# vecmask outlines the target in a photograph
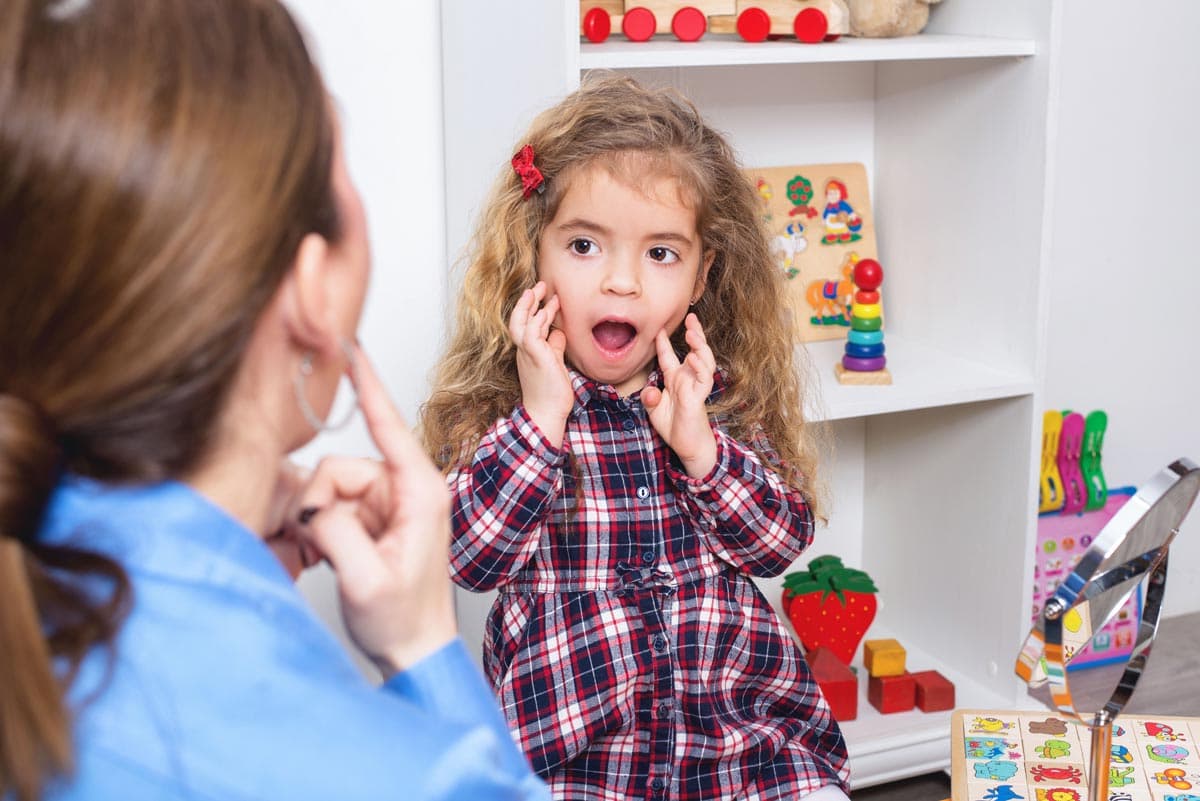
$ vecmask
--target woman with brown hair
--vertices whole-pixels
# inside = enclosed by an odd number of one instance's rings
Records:
[[[6,799],[543,798],[546,792],[514,747],[489,692],[458,639],[447,572],[448,500],[442,477],[423,456],[354,339],[368,279],[369,256],[363,210],[345,169],[331,105],[297,28],[278,0],[3,0],[0,10],[0,604],[0,796]],[[322,429],[341,375],[349,375],[382,460],[326,459],[303,481],[282,468],[284,457]],[[321,558],[333,565],[348,632],[387,680],[373,689],[302,601],[288,575]]]

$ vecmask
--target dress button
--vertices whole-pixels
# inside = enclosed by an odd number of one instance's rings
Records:
[[[646,499],[649,495],[649,491],[648,487],[644,486],[639,486],[636,490],[636,494],[639,499]]]
[[[653,637],[652,642],[652,647],[655,652],[662,653],[666,651],[667,647],[667,640],[663,635],[659,634]]]
[[[636,424],[633,419],[627,418],[622,423],[622,428],[628,432],[632,432],[636,428]]]
[[[653,564],[657,559],[657,555],[655,551],[651,550],[648,550],[642,553],[642,560],[644,564],[649,565]]]
[[[657,716],[660,718],[665,718],[669,717],[672,711],[672,703],[668,701],[665,701],[658,704],[657,709]]]
[[[660,777],[657,777],[651,780],[650,785],[651,789],[655,791],[662,791],[665,787],[665,780]]]

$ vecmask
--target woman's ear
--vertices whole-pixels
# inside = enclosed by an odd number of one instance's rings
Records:
[[[302,348],[313,350],[323,350],[335,340],[334,323],[326,281],[326,271],[328,266],[329,244],[322,236],[310,232],[301,241],[290,269],[281,286],[283,319],[289,334]]]

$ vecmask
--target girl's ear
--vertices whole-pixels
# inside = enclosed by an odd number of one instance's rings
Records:
[[[289,335],[301,348],[312,350],[324,350],[330,342],[336,340],[332,310],[329,304],[330,295],[326,290],[326,273],[328,266],[329,244],[323,237],[309,232],[301,241],[292,264],[280,288],[283,320]]]
[[[716,251],[710,250],[704,253],[703,259],[698,272],[694,289],[692,295],[691,303],[694,305],[700,299],[707,285],[707,276],[716,256]]]

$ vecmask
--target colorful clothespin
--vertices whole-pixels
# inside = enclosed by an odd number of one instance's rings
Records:
[[[1101,410],[1095,410],[1088,414],[1085,421],[1080,460],[1080,466],[1087,492],[1086,509],[1091,510],[1101,509],[1105,504],[1107,499],[1107,488],[1101,465],[1101,455],[1103,440],[1107,425],[1107,414]]]
[[[1080,465],[1080,460],[1085,423],[1083,415],[1076,413],[1064,413],[1057,460],[1057,464],[1061,479],[1064,498],[1062,514],[1071,514],[1082,512],[1087,506],[1087,493]]]
[[[1063,420],[1061,412],[1054,410],[1044,412],[1043,421],[1041,462],[1039,489],[1039,512],[1048,512],[1061,509],[1064,503],[1061,478],[1057,465],[1059,442]]]

